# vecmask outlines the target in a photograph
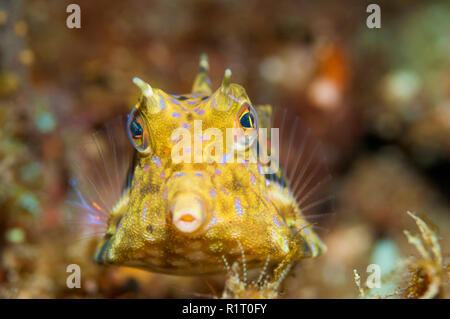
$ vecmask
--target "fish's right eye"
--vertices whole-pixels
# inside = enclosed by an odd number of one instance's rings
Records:
[[[148,154],[150,153],[149,133],[145,122],[142,116],[139,111],[135,107],[131,112],[128,117],[127,124],[127,130],[128,136],[130,141],[139,153]]]

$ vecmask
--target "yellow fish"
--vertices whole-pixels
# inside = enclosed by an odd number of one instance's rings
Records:
[[[91,193],[81,193],[76,186],[77,199],[74,203],[87,213],[85,221],[101,227],[102,237],[94,258],[99,264],[137,267],[156,272],[178,275],[197,275],[223,272],[245,254],[246,268],[263,267],[270,260],[270,265],[289,264],[301,259],[317,257],[327,249],[306,217],[320,217],[316,210],[330,199],[318,195],[330,176],[325,172],[317,143],[313,143],[308,130],[303,127],[297,117],[283,111],[274,111],[270,105],[254,106],[241,85],[231,83],[231,72],[226,70],[221,86],[213,93],[208,74],[208,60],[204,54],[200,59],[200,69],[190,94],[170,95],[137,78],[132,79],[143,93],[127,118],[126,131],[134,151],[126,176],[119,176],[117,167],[110,169],[106,166],[95,168],[95,174],[103,174],[102,185],[96,185],[94,175],[89,182]],[[108,184],[121,184],[125,184],[107,204],[87,199],[101,196]],[[264,148],[270,158],[270,162],[261,162],[254,156]],[[281,169],[274,171],[266,171],[271,164],[277,164]],[[101,151],[101,161],[115,162]],[[233,158],[240,149],[245,156],[239,160]],[[123,155],[121,150],[113,147],[113,156]],[[275,138],[279,139],[279,148],[272,148]],[[118,143],[109,136],[111,146]],[[260,132],[265,127],[267,140]]]

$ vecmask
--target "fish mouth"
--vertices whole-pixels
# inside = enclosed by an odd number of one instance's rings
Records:
[[[199,196],[195,194],[190,192],[185,193],[177,194],[174,198],[171,205],[171,220],[173,225],[177,231],[184,234],[188,234],[193,233],[199,230],[205,224],[207,212],[206,207],[204,203]]]

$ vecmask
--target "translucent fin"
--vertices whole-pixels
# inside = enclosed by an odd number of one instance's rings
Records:
[[[102,234],[107,230],[108,221],[112,210],[121,197],[127,186],[127,177],[132,162],[134,149],[129,142],[126,133],[126,116],[121,116],[104,125],[100,130],[82,139],[79,145],[74,146],[70,155],[71,170],[73,177],[70,182],[71,190],[67,202],[68,210],[66,218],[69,229],[75,232],[77,236],[90,237],[91,235]]]
[[[270,174],[266,174],[266,178],[271,181],[279,184],[282,188],[287,188],[292,196],[295,200],[301,212],[309,222],[316,225],[318,221],[326,217],[334,214],[334,201],[329,189],[331,176],[327,168],[326,161],[322,146],[314,136],[310,128],[301,121],[300,117],[288,110],[283,108],[274,108],[269,105],[262,105],[256,107],[259,119],[260,127],[279,128],[279,148],[278,157],[280,169],[276,173]],[[270,132],[268,132],[269,138],[271,140]]]

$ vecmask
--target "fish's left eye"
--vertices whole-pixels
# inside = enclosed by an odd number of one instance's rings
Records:
[[[147,154],[150,152],[149,133],[145,122],[142,116],[139,111],[134,108],[131,112],[128,117],[127,124],[127,130],[128,136],[130,141],[133,145],[140,153]]]
[[[255,120],[254,116],[249,112],[251,111],[245,111],[240,117],[239,121],[240,123],[243,128],[248,129],[254,128]]]
[[[257,115],[255,110],[252,106],[247,103],[244,103],[239,113],[238,118],[239,125],[245,130],[250,129],[257,129],[258,127],[258,120]]]
[[[135,120],[137,119],[133,119],[131,123],[130,128],[133,139],[139,139],[142,137],[143,129],[141,125]]]

